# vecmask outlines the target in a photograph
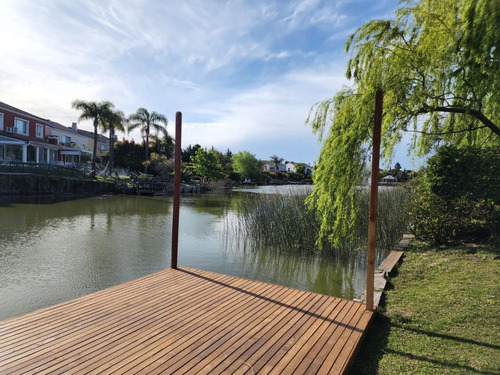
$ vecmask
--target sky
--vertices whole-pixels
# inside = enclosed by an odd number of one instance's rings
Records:
[[[273,154],[286,160],[313,164],[319,155],[321,144],[305,122],[311,108],[316,103],[330,98],[349,82],[345,77],[347,57],[344,47],[348,36],[369,20],[392,18],[398,0],[227,0],[0,0],[2,15],[0,38],[2,42],[2,62],[0,66],[0,101],[68,126],[78,120],[79,112],[70,107],[74,99],[98,101],[107,99],[128,115],[142,107],[165,115],[169,119],[168,132],[174,136],[175,112],[180,111],[183,117],[182,147],[197,144],[222,151],[248,151],[265,161]],[[403,141],[392,162],[409,169],[415,166],[408,155]],[[140,131],[117,135],[141,141]],[[92,130],[91,122],[79,122],[79,128]]]

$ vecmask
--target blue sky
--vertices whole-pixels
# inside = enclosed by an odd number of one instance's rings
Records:
[[[71,108],[72,99],[110,100],[127,115],[142,107],[165,114],[169,120],[168,131],[174,134],[175,111],[182,111],[184,123],[182,146],[198,143],[205,147],[213,146],[222,151],[229,149],[234,152],[247,150],[263,160],[274,154],[285,159],[312,163],[317,159],[321,146],[305,122],[311,106],[334,95],[343,85],[349,84],[344,75],[347,56],[343,49],[347,36],[370,19],[391,17],[397,5],[397,0],[341,0],[337,1],[307,0],[286,1],[250,0],[244,1],[174,0],[3,0],[0,34],[3,48],[0,75],[0,100],[38,115],[68,125],[77,120],[79,113]],[[392,162],[398,161],[406,168],[413,167],[403,143]],[[81,122],[80,128],[91,130],[91,122]],[[140,132],[133,132],[126,137],[140,140]]]

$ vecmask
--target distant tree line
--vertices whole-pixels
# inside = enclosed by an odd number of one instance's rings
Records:
[[[169,120],[160,113],[141,107],[133,114],[126,117],[123,111],[117,110],[112,102],[108,101],[94,102],[96,101],[74,100],[71,106],[81,112],[79,120],[91,120],[94,127],[94,145],[92,159],[92,177],[96,175],[96,163],[100,161],[107,169],[107,173],[111,175],[115,167],[127,169],[138,173],[143,172],[159,176],[166,179],[170,178],[173,170],[174,140],[168,133],[166,129]],[[202,181],[210,181],[226,179],[237,181],[249,180],[258,183],[274,178],[285,178],[299,180],[309,177],[306,172],[304,163],[298,163],[295,171],[291,173],[267,173],[262,170],[262,162],[247,150],[233,154],[229,149],[224,152],[219,151],[213,147],[205,148],[198,144],[188,146],[182,150],[183,180],[198,179]],[[110,145],[107,152],[98,159],[96,154],[98,131],[109,132]],[[139,128],[143,139],[140,143],[124,138],[115,143],[116,131],[127,133]],[[276,164],[276,168],[284,159],[274,155],[269,158]]]

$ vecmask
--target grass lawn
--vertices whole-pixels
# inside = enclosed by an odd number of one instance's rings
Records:
[[[405,249],[405,258],[390,280],[392,284],[368,333],[349,374],[500,374],[500,249],[473,245],[440,249],[414,244]]]

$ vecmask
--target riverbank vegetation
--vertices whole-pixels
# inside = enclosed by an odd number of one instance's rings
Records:
[[[416,236],[432,244],[440,245],[459,240],[499,243],[500,229],[500,151],[495,148],[464,147],[444,146],[437,150],[436,154],[428,160],[428,165],[421,177],[416,180],[416,187],[409,206],[409,210],[412,221],[412,229]]]
[[[500,324],[500,291],[499,287],[500,267],[500,248],[470,244],[453,247],[430,247],[417,242],[405,250],[405,257],[402,264],[391,279],[391,287],[388,291],[372,327],[368,333],[352,368],[351,374],[472,374],[496,374],[500,368],[500,349],[498,331]]]
[[[306,201],[309,194],[303,193],[249,194],[247,198],[240,201],[238,209],[240,214],[237,229],[242,234],[253,240],[253,242],[263,244],[279,252],[295,252],[303,254],[316,254],[329,255],[342,253],[347,254],[366,247],[367,241],[368,215],[369,198],[368,189],[361,187],[357,190],[354,202],[360,212],[366,212],[366,215],[359,215],[355,227],[355,234],[353,240],[345,241],[334,247],[331,243],[319,236],[319,223],[317,219],[317,210],[311,209]],[[408,213],[405,209],[409,196],[407,189],[395,187],[382,189],[379,196],[378,223],[378,235],[377,242],[380,249],[388,250],[399,241],[403,233],[407,232],[409,224],[409,218]]]

